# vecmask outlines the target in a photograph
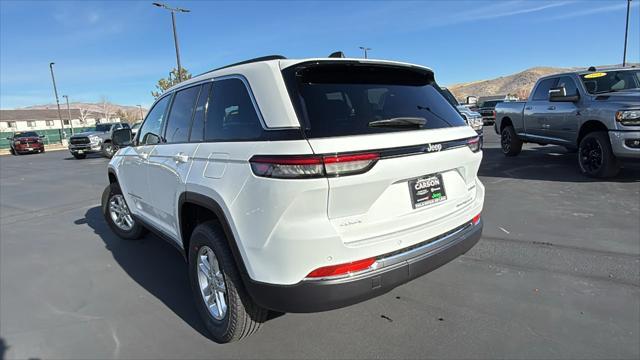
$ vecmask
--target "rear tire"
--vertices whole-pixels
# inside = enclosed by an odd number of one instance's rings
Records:
[[[589,133],[580,141],[578,152],[578,161],[581,172],[587,176],[597,178],[604,178],[616,176],[620,170],[620,165],[618,160],[613,153],[607,132],[598,131]]]
[[[105,188],[102,197],[102,210],[106,221],[114,233],[123,239],[132,240],[136,240],[142,237],[146,233],[146,229],[130,214],[128,206],[117,183],[112,183]]]
[[[267,317],[268,311],[256,304],[246,292],[232,254],[228,247],[226,237],[218,225],[212,221],[208,221],[199,225],[193,230],[188,251],[189,261],[189,277],[196,306],[213,340],[219,343],[225,343],[237,341],[247,337],[256,332]]]
[[[501,146],[504,156],[510,157],[517,156],[521,151],[523,143],[517,136],[514,129],[510,124],[502,130],[501,135]]]
[[[86,154],[81,154],[73,153],[75,154],[71,154],[73,155],[75,159],[84,159],[86,158]]]

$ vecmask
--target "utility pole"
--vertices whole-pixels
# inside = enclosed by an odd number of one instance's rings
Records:
[[[631,0],[627,0],[626,22],[625,32],[624,43],[624,47],[623,62],[622,66],[625,67],[626,65],[627,43],[629,26],[629,17],[631,4]]]
[[[364,58],[367,59],[368,57],[368,51],[372,50],[371,48],[365,47],[360,46],[359,48],[364,51]]]
[[[143,114],[141,105],[136,105],[139,109],[139,116],[141,122],[143,119]]]
[[[50,69],[54,90],[54,92],[56,100],[57,108],[59,119],[61,125],[60,138],[60,143],[63,144],[64,128],[64,124],[61,115],[61,113],[59,101],[57,90],[54,73],[53,68],[54,62],[50,62],[49,67],[50,65]]]
[[[177,63],[178,71],[178,81],[182,83],[182,69],[180,59],[178,39],[176,27],[175,16],[175,12],[184,12],[182,13],[190,12],[190,10],[182,8],[172,8],[162,3],[153,2],[153,5],[158,7],[163,8],[171,12],[173,32]]]
[[[62,95],[62,97],[66,99],[66,103],[68,112],[69,122],[71,130],[71,134],[73,135],[74,133],[72,121],[72,117],[69,104],[69,100],[67,95]]]

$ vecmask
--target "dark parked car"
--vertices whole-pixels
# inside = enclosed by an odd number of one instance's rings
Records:
[[[16,155],[27,153],[38,152],[45,152],[45,147],[43,141],[43,137],[32,131],[27,131],[25,132],[15,132],[12,137],[7,138],[10,142],[10,150],[11,154]]]

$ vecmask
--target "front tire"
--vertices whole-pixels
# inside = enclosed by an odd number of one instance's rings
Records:
[[[123,239],[134,240],[141,238],[146,233],[146,229],[133,217],[117,183],[112,183],[105,188],[102,197],[102,210],[106,221],[114,233]]]
[[[15,148],[10,148],[10,152],[12,156],[13,155],[16,156],[17,154],[17,152],[13,149]]]
[[[504,156],[510,157],[517,156],[521,151],[523,143],[517,136],[513,127],[509,125],[502,130],[501,135],[501,146]]]
[[[580,169],[583,174],[590,177],[599,178],[604,178],[616,176],[620,169],[620,165],[612,150],[608,134],[600,131],[588,133],[580,142],[578,152],[578,160]]]
[[[244,288],[232,254],[228,247],[226,238],[220,227],[210,220],[199,225],[193,230],[188,251],[189,261],[189,277],[197,308],[214,341],[221,343],[226,343],[240,340],[256,332],[267,317],[268,311],[255,303],[248,294]]]
[[[112,144],[113,143],[107,142],[108,143],[103,143],[102,148],[102,155],[110,159],[112,158],[115,152],[115,150]]]

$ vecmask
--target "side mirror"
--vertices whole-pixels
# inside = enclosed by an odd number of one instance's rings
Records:
[[[118,148],[130,146],[132,145],[132,133],[130,129],[118,129],[113,132],[112,137],[112,143]]]
[[[580,97],[578,93],[571,95],[567,95],[565,86],[557,87],[549,89],[549,102],[574,102],[578,101]]]

